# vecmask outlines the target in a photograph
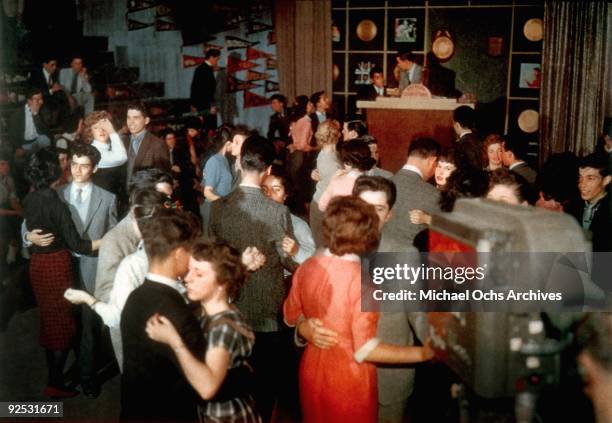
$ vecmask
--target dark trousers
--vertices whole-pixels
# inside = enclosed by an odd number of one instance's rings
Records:
[[[304,213],[304,205],[310,201],[312,197],[314,189],[314,184],[310,176],[313,169],[316,152],[307,152],[296,150],[288,155],[286,159],[286,170],[292,186],[294,195],[294,199],[296,207],[300,207],[300,210],[294,210],[299,214]]]
[[[264,422],[269,420],[275,410],[276,420],[283,421],[299,421],[298,364],[297,352],[293,342],[293,329],[288,329],[277,332],[255,332],[256,339],[250,361],[254,371],[254,398]]]

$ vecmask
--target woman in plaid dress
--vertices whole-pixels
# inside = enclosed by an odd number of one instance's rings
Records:
[[[254,334],[240,313],[230,302],[236,299],[245,280],[245,267],[238,252],[227,244],[220,242],[199,241],[193,249],[189,264],[189,272],[185,279],[188,298],[192,301],[199,301],[202,307],[202,316],[201,325],[206,343],[206,352],[204,357],[194,357],[186,347],[173,325],[166,317],[155,315],[148,321],[146,330],[150,338],[169,345],[173,350],[187,379],[205,402],[198,405],[198,414],[201,422],[260,422],[250,390],[251,370],[247,363],[255,341]]]
[[[51,148],[38,150],[31,158],[26,171],[26,177],[34,190],[27,195],[24,201],[24,214],[28,231],[39,227],[43,233],[52,234],[53,242],[44,246],[33,245],[29,271],[33,291],[40,313],[40,344],[45,348],[48,368],[48,384],[43,393],[46,397],[59,398],[75,396],[78,392],[64,386],[63,371],[68,353],[73,344],[76,328],[72,305],[63,298],[64,291],[73,285],[73,279],[70,250],[80,254],[88,255],[98,248],[100,241],[82,240],[76,229],[68,207],[53,188],[58,182],[62,172],[57,155]]]

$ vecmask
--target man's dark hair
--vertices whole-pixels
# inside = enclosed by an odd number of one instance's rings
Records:
[[[306,95],[298,95],[295,99],[295,101],[292,109],[291,118],[293,122],[298,120],[307,114],[307,110],[308,102],[310,101]]]
[[[369,146],[364,142],[357,139],[354,139],[347,142],[345,142],[339,145],[339,149],[337,153],[341,164],[347,164],[354,168],[365,172],[366,171],[371,169],[376,163],[375,159],[372,156]]]
[[[147,107],[142,102],[138,102],[136,103],[132,103],[128,105],[126,110],[135,110],[140,112],[145,118],[149,117],[149,115]]]
[[[165,260],[172,252],[181,247],[190,250],[194,242],[199,238],[201,230],[201,225],[195,216],[191,213],[176,209],[169,209],[161,207],[157,209],[146,224],[146,229],[142,235],[146,253],[150,263],[154,259]]]
[[[212,151],[216,153],[220,151],[221,149],[226,143],[231,142],[231,139],[228,139],[225,137],[223,132],[217,131],[213,136],[210,141],[210,151]]]
[[[253,171],[262,172],[273,163],[275,156],[275,151],[273,145],[266,139],[258,135],[254,135],[247,138],[242,145],[240,159],[241,166],[244,171]]]
[[[379,176],[372,176],[360,175],[357,179],[354,185],[352,193],[354,196],[358,196],[363,192],[369,191],[376,192],[381,192],[385,193],[387,199],[387,203],[390,210],[392,209],[396,201],[397,195],[397,190],[395,184],[389,179]]]
[[[270,97],[270,101],[275,100],[276,100],[283,104],[283,106],[286,106],[287,104],[287,99],[284,95],[280,94],[275,94]]]
[[[185,123],[185,128],[186,130],[191,128],[196,130],[201,131],[203,126],[202,122],[199,118],[195,117],[190,117]]]
[[[162,207],[166,199],[165,195],[153,189],[149,188],[150,189],[143,189],[135,191],[130,198],[130,209],[132,210],[134,217],[137,221],[140,229],[140,219],[148,219],[152,217],[156,209]]]
[[[412,62],[414,62],[416,61],[416,57],[413,52],[407,51],[403,51],[405,52],[398,52],[396,57],[401,60],[403,61],[408,60]]]
[[[472,130],[475,128],[476,116],[475,110],[467,105],[463,105],[456,108],[453,112],[453,120],[459,124],[463,128],[467,128]]]
[[[579,202],[580,195],[576,182],[578,179],[578,159],[572,152],[565,152],[551,155],[544,164],[537,176],[537,185],[545,200],[553,199],[563,205],[566,211],[573,203]]]
[[[77,52],[76,52],[71,55],[70,56],[70,63],[75,59],[81,59],[84,63],[84,58],[82,54]]]
[[[167,172],[154,168],[139,170],[132,175],[128,183],[128,193],[132,193],[138,190],[147,189],[155,189],[158,183],[166,183],[173,184],[172,176]]]
[[[313,105],[316,109],[316,107],[321,98],[326,92],[324,91],[320,91],[313,93],[310,98],[310,101]]]
[[[39,88],[31,87],[33,88],[29,88],[26,93],[26,97],[29,101],[34,95],[40,94],[42,95],[43,93],[41,89]]]
[[[418,138],[415,138],[411,143],[408,150],[408,157],[419,157],[424,159],[432,157],[439,157],[441,153],[441,147],[439,143],[435,140],[431,138],[422,137]]]
[[[48,147],[41,149],[31,156],[25,171],[25,177],[27,181],[31,183],[35,190],[49,187],[53,183],[58,180],[62,173],[57,154],[52,147]]]
[[[221,55],[221,51],[219,49],[213,48],[211,48],[207,50],[205,54],[205,59],[209,59],[211,57],[218,57]]]
[[[376,69],[371,72],[372,77],[375,74],[380,74],[384,76],[384,72],[381,70]]]
[[[593,312],[587,314],[581,321],[576,332],[577,334],[577,343],[579,348],[589,354],[597,364],[607,371],[612,372],[612,313],[608,312]]]
[[[503,145],[504,151],[508,151],[512,152],[515,157],[520,160],[525,160],[527,153],[527,143],[523,140],[519,140],[515,137],[507,137]]]
[[[347,127],[348,131],[354,131],[357,133],[358,137],[363,137],[361,136],[367,135],[368,131],[367,126],[362,120],[353,120],[347,122]]]
[[[579,168],[585,168],[589,167],[598,170],[601,176],[604,177],[610,175],[610,170],[608,166],[608,161],[607,157],[593,153],[588,155],[584,157],[579,160]]]
[[[70,147],[70,158],[75,155],[78,157],[88,157],[95,168],[98,165],[101,159],[101,155],[98,149],[93,146],[94,145],[75,142]]]
[[[448,212],[452,212],[456,200],[460,198],[477,198],[484,197],[488,190],[488,172],[471,166],[461,166],[456,169],[448,178],[444,188],[441,192],[439,204],[442,211]]]
[[[51,61],[57,61],[57,58],[55,54],[48,53],[41,55],[41,63],[43,64],[48,63]]]

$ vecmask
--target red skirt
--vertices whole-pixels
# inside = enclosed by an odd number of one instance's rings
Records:
[[[39,343],[45,348],[52,350],[66,350],[71,347],[76,331],[76,326],[73,305],[63,297],[65,290],[72,287],[73,281],[71,255],[67,249],[52,253],[40,254],[36,253],[32,255],[29,268],[31,285],[40,311],[40,330]]]

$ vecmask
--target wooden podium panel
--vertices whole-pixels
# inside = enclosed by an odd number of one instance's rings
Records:
[[[444,146],[452,145],[456,137],[452,127],[452,120],[453,110],[462,104],[457,104],[455,100],[441,99],[419,99],[412,100],[384,98],[380,98],[376,101],[358,101],[357,106],[367,110],[368,133],[377,139],[381,167],[395,173],[405,164],[410,143],[415,137],[429,137],[434,139]]]

